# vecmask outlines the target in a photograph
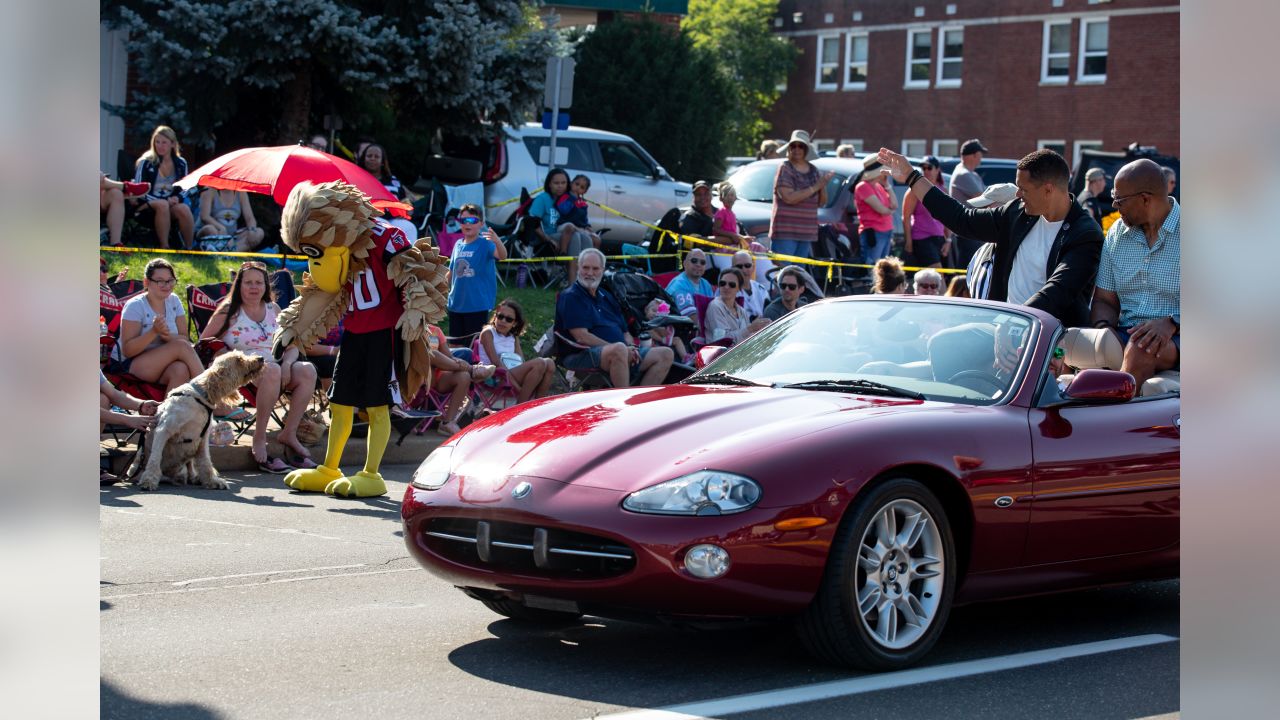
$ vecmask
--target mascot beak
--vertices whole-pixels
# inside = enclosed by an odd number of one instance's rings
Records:
[[[350,249],[344,246],[340,247],[331,246],[324,249],[319,256],[312,256],[309,252],[308,268],[313,281],[324,292],[335,294],[341,291],[347,279],[350,266]]]

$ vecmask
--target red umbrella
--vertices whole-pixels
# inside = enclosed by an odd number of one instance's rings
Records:
[[[399,200],[387,190],[375,176],[350,161],[300,145],[243,148],[223,155],[206,163],[174,184],[186,189],[196,185],[221,189],[253,192],[271,195],[279,205],[284,205],[291,190],[301,181],[317,183],[339,180],[352,184],[371,197],[373,206],[407,218],[413,206]]]

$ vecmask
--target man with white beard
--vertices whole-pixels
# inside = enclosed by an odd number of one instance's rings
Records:
[[[578,257],[577,281],[559,295],[557,302],[555,330],[585,348],[562,357],[562,365],[569,370],[601,369],[609,375],[614,388],[624,388],[633,385],[656,385],[665,378],[674,358],[671,348],[662,346],[639,348],[629,332],[619,303],[608,291],[600,287],[605,265],[605,255],[595,248],[586,248]]]

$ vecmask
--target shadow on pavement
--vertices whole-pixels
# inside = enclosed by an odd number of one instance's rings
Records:
[[[126,695],[107,681],[100,680],[100,717],[104,720],[140,720],[163,719],[202,720],[217,720],[225,716],[205,706],[191,703],[179,703],[169,704],[149,702]]]
[[[588,617],[578,624],[541,627],[503,619],[487,626],[493,636],[452,650],[448,660],[464,672],[495,682],[560,696],[634,707],[655,707],[859,676],[865,673],[823,664],[808,655],[787,623],[716,630],[688,630]],[[1177,580],[964,607],[953,611],[940,641],[922,667],[1150,633],[1178,635],[1179,591]],[[679,682],[645,684],[633,682],[636,677],[679,677]]]

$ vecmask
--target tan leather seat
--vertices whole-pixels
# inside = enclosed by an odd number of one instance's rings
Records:
[[[1070,328],[1065,331],[1061,344],[1065,352],[1066,365],[1082,369],[1089,368],[1120,370],[1123,364],[1124,348],[1118,337],[1107,328]],[[1180,391],[1180,371],[1170,370],[1159,373],[1145,382],[1139,391],[1139,395],[1145,396],[1162,394]],[[1061,379],[1075,376],[1063,375]]]

